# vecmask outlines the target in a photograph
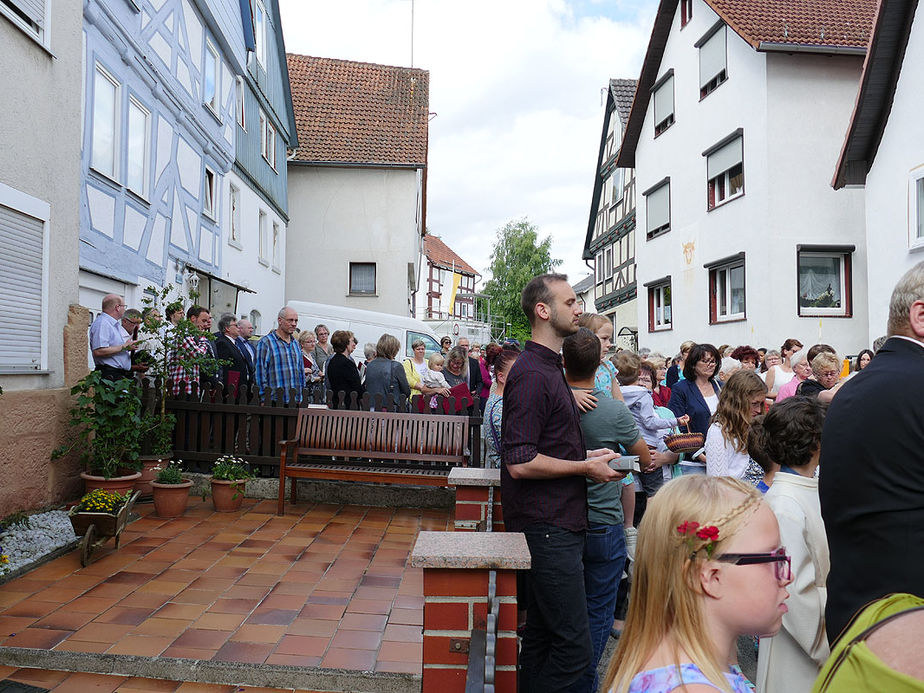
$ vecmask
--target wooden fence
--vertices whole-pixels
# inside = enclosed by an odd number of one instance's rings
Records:
[[[227,392],[220,384],[166,399],[166,410],[177,418],[174,436],[174,459],[181,459],[188,471],[208,473],[215,460],[226,454],[233,454],[246,460],[259,477],[278,477],[280,442],[294,436],[299,408],[309,406],[343,409],[412,412],[425,410],[429,413],[456,412],[456,399],[437,397],[437,409],[430,409],[430,397],[415,396],[409,401],[403,397],[397,404],[385,404],[379,395],[373,400],[367,392],[359,399],[354,392],[348,400],[341,391],[335,403],[333,392],[322,387],[306,388],[300,392],[289,390],[266,391],[261,399],[255,387],[235,394]],[[481,443],[481,415],[477,398],[474,404],[460,412],[469,414],[471,456],[469,465],[483,466]],[[159,400],[158,385],[145,378],[142,382],[142,398],[145,411],[154,411]]]

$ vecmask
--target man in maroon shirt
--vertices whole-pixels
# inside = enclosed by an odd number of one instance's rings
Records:
[[[531,556],[531,568],[526,575],[527,595],[527,619],[520,656],[520,692],[565,691],[578,680],[591,661],[593,652],[587,614],[582,558],[587,518],[585,477],[598,482],[616,481],[625,475],[611,469],[607,463],[618,455],[608,449],[586,452],[580,424],[580,415],[563,373],[560,352],[564,337],[577,331],[581,309],[565,275],[549,274],[533,278],[522,291],[521,305],[531,325],[532,337],[508,374],[504,392],[501,481],[503,512],[507,530],[525,533]]]

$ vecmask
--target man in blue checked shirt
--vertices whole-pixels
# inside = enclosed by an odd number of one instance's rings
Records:
[[[288,404],[291,389],[295,390],[294,397],[296,402],[301,402],[305,380],[301,349],[294,335],[298,322],[298,316],[295,310],[289,307],[284,307],[278,312],[277,329],[261,338],[256,346],[255,371],[255,378],[261,398],[267,389],[274,391],[278,388],[283,388],[283,400]]]

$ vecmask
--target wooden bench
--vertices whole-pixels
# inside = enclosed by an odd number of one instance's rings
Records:
[[[299,410],[295,438],[282,441],[279,471],[279,490],[277,514],[284,515],[285,481],[292,478],[290,497],[292,504],[296,499],[296,479],[342,480],[446,487],[449,473],[454,466],[469,466],[470,418],[466,415],[438,415],[327,409],[310,407]],[[351,463],[317,458],[356,459]],[[300,456],[316,458],[309,461],[300,461]]]

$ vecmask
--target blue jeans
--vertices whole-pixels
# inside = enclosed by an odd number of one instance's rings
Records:
[[[593,649],[589,633],[587,605],[585,596],[582,558],[584,549],[584,532],[574,532],[550,525],[538,524],[527,527],[524,531],[531,557],[531,568],[526,574],[528,589],[527,620],[523,635],[520,656],[520,693],[548,692],[557,693],[566,690],[580,678],[591,661]]]
[[[597,668],[612,627],[618,588],[627,556],[624,529],[623,525],[601,525],[591,525],[586,533],[583,560],[588,619],[593,650],[593,658],[577,685],[570,690],[577,692],[592,693],[597,690],[598,683]]]

